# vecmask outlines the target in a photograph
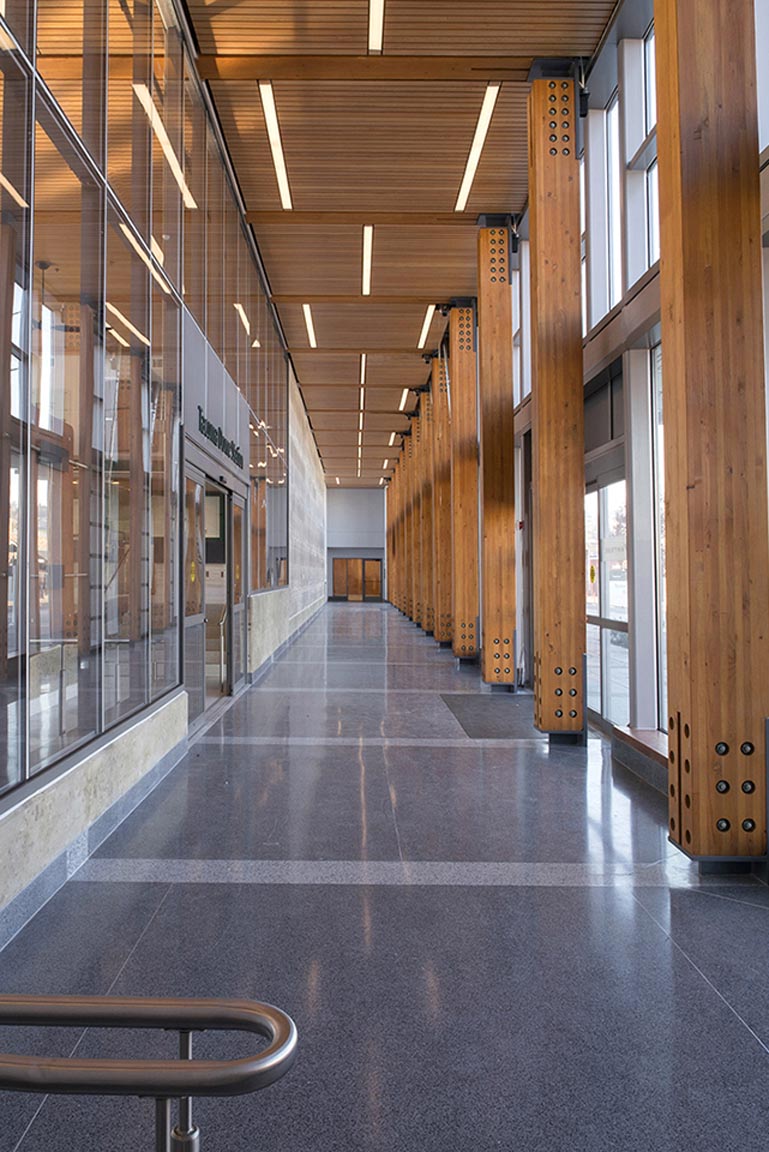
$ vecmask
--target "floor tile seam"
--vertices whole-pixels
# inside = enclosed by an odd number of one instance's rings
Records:
[[[263,694],[308,694],[317,695],[342,694],[346,695],[356,694],[399,695],[407,694],[411,695],[415,694],[439,697],[447,693],[446,689],[430,688],[393,688],[385,686],[371,688],[327,686],[328,687],[278,686],[271,687],[263,684],[256,689]],[[479,693],[475,689],[457,694],[471,697],[484,694]]]
[[[631,893],[633,900],[666,938],[717,997],[753,1038],[769,1058],[769,1047],[748,1023],[737,1009],[705,973],[686,950],[643,903],[638,898],[635,894]]]
[[[587,864],[508,861],[421,861],[405,859],[376,860],[316,860],[254,859],[242,860],[182,858],[173,859],[100,857],[78,875],[79,882],[106,883],[165,883],[172,886],[202,884],[348,886],[454,887],[571,888],[622,886],[686,890],[687,878],[660,878],[645,884],[646,866],[608,865],[597,868]]]
[[[546,738],[531,737],[523,738],[481,738],[475,739],[468,737],[447,738],[371,737],[327,737],[243,736],[222,735],[213,737],[203,738],[198,742],[206,746],[217,746],[224,743],[231,746],[244,745],[264,746],[293,744],[298,747],[319,745],[336,746],[365,747],[444,748],[529,748],[540,748],[548,746]]]
[[[765,913],[769,914],[769,905],[754,903],[753,901],[740,899],[738,897],[721,894],[708,888],[693,888],[692,892],[702,896],[720,900],[726,902],[734,903],[742,907],[750,907],[755,908]],[[756,885],[763,889],[766,887],[760,881],[754,878]],[[754,885],[746,885],[746,891],[749,891]]]

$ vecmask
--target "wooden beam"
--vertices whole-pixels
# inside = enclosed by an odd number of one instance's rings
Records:
[[[456,212],[396,212],[376,211],[368,212],[277,210],[256,210],[247,212],[247,221],[257,229],[261,226],[286,225],[292,227],[318,227],[347,225],[357,227],[365,225],[426,228],[430,227],[475,228],[477,224],[476,214]]]
[[[459,658],[476,658],[480,652],[479,589],[478,429],[475,311],[472,306],[451,309],[449,326],[449,362],[451,397],[451,454],[452,626],[452,643],[454,655]]]
[[[196,61],[197,69],[203,80],[245,81],[249,80],[364,81],[442,82],[455,81],[482,83],[490,80],[526,83],[532,62],[532,57],[484,56],[318,55],[200,55]]]
[[[670,837],[692,856],[758,857],[766,852],[766,718],[769,712],[769,559],[759,173],[753,0],[657,0],[655,15],[658,59],[663,398],[665,466]]]
[[[434,530],[433,549],[434,617],[434,638],[441,643],[449,643],[452,638],[451,581],[452,566],[451,527],[451,436],[448,394],[448,379],[445,359],[441,356],[433,359],[432,372],[433,443],[433,480]]]
[[[478,289],[481,497],[482,536],[481,553],[482,606],[481,621],[482,675],[486,683],[515,686],[516,660],[516,605],[514,459],[512,294],[510,280],[510,233],[506,227],[480,229],[478,237]]]
[[[585,729],[584,416],[582,357],[579,167],[574,143],[578,110],[573,80],[535,80],[529,98],[530,224],[532,343],[533,544],[535,725],[543,732],[580,733]],[[557,108],[558,131],[554,134],[552,109]]]
[[[440,303],[435,293],[418,295],[365,296],[359,293],[353,294],[279,294],[271,295],[272,302],[279,304],[302,305],[306,303],[311,304],[356,304],[362,307],[375,307],[383,305],[419,304]]]
[[[319,358],[325,355],[347,355],[358,357],[364,352],[368,355],[410,355],[421,358],[424,354],[421,350],[412,347],[406,348],[373,348],[362,345],[356,347],[326,348],[311,349],[308,344],[298,348],[294,346],[288,349],[289,355],[311,355],[315,358]]]

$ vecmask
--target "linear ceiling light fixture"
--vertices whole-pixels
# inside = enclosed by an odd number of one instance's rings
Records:
[[[390,447],[393,447],[395,444],[397,436],[397,432],[393,432],[390,437],[389,444]]]
[[[311,348],[317,348],[317,342],[314,327],[312,313],[310,304],[304,304],[302,305],[309,343]]]
[[[428,305],[417,347],[422,350],[426,344],[429,331],[435,311],[435,305]]]
[[[373,237],[373,226],[364,224],[363,231],[362,277],[362,294],[368,297],[371,293],[372,271]]]
[[[293,208],[283,149],[272,84],[268,81],[259,81],[259,88],[262,105],[282,207],[285,211]]]
[[[364,407],[365,395],[365,391],[364,387],[360,387],[360,394],[359,398],[360,402],[359,405],[362,414]]]
[[[149,270],[153,278],[159,285],[166,294],[170,294],[170,289],[152,264],[150,259],[141,247],[131,231],[125,223],[120,222],[120,230],[136,253]]]
[[[388,458],[383,461],[383,471],[387,470],[389,466],[389,458]]]
[[[120,310],[109,302],[106,302],[106,309],[113,315],[132,333],[146,346],[150,348],[150,340],[130,322]]]
[[[383,49],[384,7],[384,0],[369,0],[368,48],[369,52],[381,53]]]
[[[407,403],[410,389],[404,387],[402,394],[399,406],[399,411],[404,411]],[[395,435],[393,432],[393,436]]]
[[[384,477],[380,477],[379,482],[379,486],[383,486],[384,484]]]
[[[185,180],[182,167],[174,150],[165,128],[162,118],[152,98],[149,88],[143,83],[136,83],[132,85],[136,96],[146,113],[153,131],[159,143],[182,195],[185,207],[196,210],[198,206]]]
[[[339,486],[341,482],[339,477],[338,476],[335,478],[337,486],[338,484]]]
[[[359,414],[359,432],[362,433],[363,429],[364,418],[364,414],[362,409]]]
[[[367,357],[365,353],[362,353],[360,360],[360,384],[361,388],[365,385],[366,379],[366,367]]]
[[[502,84],[488,84],[485,92],[474,135],[455,207],[455,212],[461,212],[465,210],[487,134],[496,101]]]

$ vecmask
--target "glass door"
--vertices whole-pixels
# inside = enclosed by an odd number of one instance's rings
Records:
[[[246,555],[245,501],[234,494],[231,498],[232,512],[232,594],[231,635],[232,669],[231,682],[234,690],[244,682],[246,669],[247,607],[245,584]]]
[[[230,595],[229,551],[231,532],[229,524],[227,491],[207,479],[205,491],[205,678],[206,707],[230,691],[229,660],[230,640]]]
[[[188,695],[188,712],[190,723],[202,714],[205,708],[205,655],[206,633],[205,602],[205,551],[204,516],[205,478],[189,469],[185,479],[185,534],[184,538],[185,604],[184,647],[184,682]]]

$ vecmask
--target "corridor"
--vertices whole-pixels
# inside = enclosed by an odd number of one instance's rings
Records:
[[[484,690],[477,665],[463,666],[388,604],[337,604],[325,607],[261,679],[190,746],[188,754],[0,955],[0,984],[5,992],[234,997],[265,1000],[288,1010],[299,1028],[299,1058],[290,1075],[259,1095],[196,1104],[204,1149],[234,1152],[582,1152],[672,1150],[764,1152],[769,1111],[769,992],[766,979],[769,891],[750,877],[703,878],[668,841],[666,800],[611,761],[607,742],[592,732],[587,747],[551,746],[532,725],[532,697]],[[154,1116],[149,1100],[1,1097],[0,1152],[151,1148]],[[2,1030],[0,1051],[173,1055],[175,1036]],[[196,1038],[196,1055],[243,1053],[243,1038]]]

